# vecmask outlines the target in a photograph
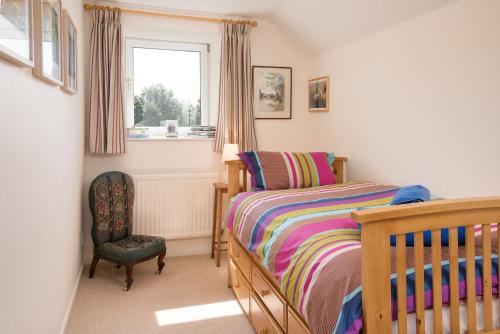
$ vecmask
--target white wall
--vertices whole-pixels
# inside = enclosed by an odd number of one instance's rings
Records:
[[[309,115],[305,112],[305,70],[304,59],[294,51],[294,47],[267,21],[259,19],[259,25],[251,31],[253,65],[286,66],[293,67],[293,93],[293,120],[256,120],[256,127],[260,149],[277,150],[301,150],[309,148],[307,129],[304,125]],[[221,162],[221,154],[212,152],[213,141],[172,141],[127,141],[127,153],[120,156],[95,156],[88,154],[85,159],[85,186],[87,190],[93,178],[102,172],[112,170],[137,173],[147,173],[151,171],[177,172],[181,171],[220,172],[222,179],[225,169]],[[217,116],[219,77],[220,45],[220,25],[215,24],[130,15],[123,15],[123,36],[127,37],[190,42],[210,43],[209,64],[209,103],[210,123],[215,125]],[[209,238],[192,240],[169,241],[167,256],[210,253]],[[86,261],[90,260],[93,246],[90,236],[91,216],[86,199],[84,205],[85,257]],[[87,13],[86,20],[91,19]],[[87,39],[89,34],[87,27]]]
[[[69,11],[79,33],[79,95],[72,96],[33,77],[30,70],[14,66],[0,60],[0,117],[2,124],[0,135],[0,186],[0,261],[1,265],[0,284],[0,333],[31,333],[50,334],[59,333],[63,328],[81,266],[81,238],[82,188],[84,145],[83,80],[83,19],[80,1],[64,1],[64,5]]]
[[[363,179],[403,185],[417,183],[428,186],[432,192],[440,196],[453,197],[500,194],[500,157],[498,153],[500,138],[499,126],[500,122],[500,0],[463,0],[449,6],[390,28],[348,45],[331,50],[311,60],[308,67],[308,76],[330,75],[332,84],[331,110],[328,114],[318,115],[310,125],[320,133],[318,147],[324,149],[333,149],[349,158],[348,171],[350,179]]]

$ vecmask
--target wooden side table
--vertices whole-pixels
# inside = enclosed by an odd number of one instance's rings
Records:
[[[222,217],[223,195],[228,192],[228,185],[225,183],[214,183],[215,196],[214,197],[213,227],[212,234],[212,239],[211,258],[214,258],[214,252],[216,257],[216,263],[217,267],[220,267],[220,261],[221,251],[227,251],[227,249],[222,249],[221,245],[227,243],[227,241],[222,241],[221,237],[223,233],[222,222]]]

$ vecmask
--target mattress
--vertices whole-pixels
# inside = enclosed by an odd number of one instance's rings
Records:
[[[227,219],[227,226],[244,247],[275,277],[284,296],[302,316],[314,334],[349,333],[360,333],[362,328],[361,271],[361,246],[359,225],[350,218],[350,212],[389,205],[398,187],[367,182],[353,182],[343,184],[300,189],[240,193],[232,199]],[[413,248],[409,247],[407,251],[407,302],[409,315],[415,311],[413,257]],[[425,306],[432,309],[432,295],[431,248],[426,248],[424,256]],[[442,248],[443,304],[449,303],[449,269],[447,248]],[[476,244],[476,296],[482,296],[482,262],[479,234]],[[459,246],[459,292],[461,300],[465,299],[465,250]],[[393,321],[397,316],[395,260],[392,265],[391,291]],[[492,257],[493,293],[498,291],[497,268],[498,259],[496,255]],[[497,254],[496,238],[493,239],[493,253]],[[395,249],[391,249],[391,256],[395,259]]]
[[[465,334],[467,331],[467,309],[465,304],[461,304],[459,307],[460,329],[460,334]],[[443,324],[443,333],[446,334],[451,333],[450,308],[444,305],[442,314]],[[494,297],[492,310],[493,316],[493,326],[496,328],[500,328],[499,298]],[[433,328],[433,311],[429,309],[425,311],[425,333],[431,334],[434,333]],[[415,315],[414,313],[407,316],[407,334],[416,334]],[[476,314],[481,315],[483,314],[483,302],[480,300],[476,302]],[[482,316],[477,316],[477,330],[484,330],[484,324]],[[397,321],[393,321],[392,326],[392,333],[398,333],[397,326],[398,325]]]

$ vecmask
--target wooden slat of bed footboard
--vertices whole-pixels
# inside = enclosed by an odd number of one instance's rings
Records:
[[[443,333],[442,314],[442,277],[441,254],[441,233],[438,229],[432,232],[432,278],[433,306],[433,323],[434,333]]]
[[[467,226],[466,229],[466,273],[467,308],[467,333],[475,333],[477,329],[476,326],[476,303],[475,296],[476,298],[475,287],[475,245],[474,226]]]
[[[483,300],[484,310],[483,314],[484,320],[484,329],[487,331],[491,331],[493,326],[492,323],[492,286],[491,253],[491,225],[487,224],[482,226],[482,243],[483,265]]]
[[[424,259],[423,236],[423,232],[417,232],[414,236],[414,245],[415,267],[415,286],[416,308],[416,325],[417,333],[421,334],[425,334],[425,308],[424,285]]]
[[[449,256],[450,286],[450,294],[451,328],[452,334],[460,334],[459,311],[459,289],[458,282],[459,284],[458,271],[458,241],[457,228],[449,228]]]
[[[398,334],[407,334],[407,294],[406,271],[406,235],[397,235],[396,252],[397,276],[397,291],[398,313]]]

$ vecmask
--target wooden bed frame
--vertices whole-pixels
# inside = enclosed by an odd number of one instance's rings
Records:
[[[353,212],[351,217],[361,225],[362,271],[362,298],[371,302],[362,304],[363,316],[363,333],[392,333],[390,276],[391,261],[389,237],[395,234],[397,239],[396,253],[398,312],[398,334],[407,333],[406,292],[406,254],[405,233],[414,233],[416,320],[417,333],[425,333],[424,281],[424,258],[423,231],[432,230],[433,324],[434,333],[443,333],[442,314],[441,259],[441,228],[449,228],[450,280],[450,312],[452,333],[459,333],[458,236],[457,228],[464,225],[466,229],[466,288],[468,296],[475,296],[466,300],[468,333],[500,334],[500,329],[494,329],[492,310],[492,295],[491,266],[492,249],[491,225],[500,222],[500,197],[443,200]],[[258,334],[311,334],[310,330],[299,314],[280,292],[278,282],[236,238],[229,234],[228,286],[232,288],[240,305]],[[483,308],[484,330],[479,332],[476,328],[475,268],[474,225],[482,225],[483,283]],[[247,170],[240,160],[226,162],[228,169],[229,198],[247,189]],[[346,158],[336,158],[332,167],[339,183],[344,183]],[[500,241],[500,227],[496,233]]]

